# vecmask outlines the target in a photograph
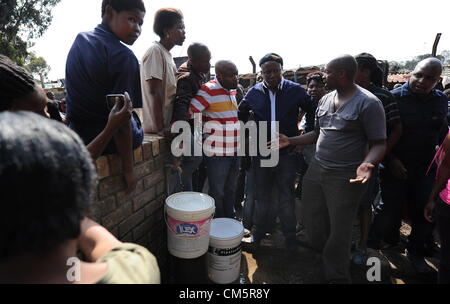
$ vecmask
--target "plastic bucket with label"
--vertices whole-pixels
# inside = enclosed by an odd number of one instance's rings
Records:
[[[211,226],[209,248],[207,257],[208,259],[208,275],[210,280],[219,284],[228,284],[234,282],[239,278],[241,261],[241,243],[244,233],[244,228],[242,224],[234,219],[224,218],[213,219]]]
[[[165,210],[166,221],[168,229],[167,233],[168,247],[169,253],[176,257],[186,259],[194,259],[200,257],[208,251],[209,237],[211,221],[214,215],[215,207],[214,199],[206,194],[193,192],[182,192],[170,196],[166,199]]]

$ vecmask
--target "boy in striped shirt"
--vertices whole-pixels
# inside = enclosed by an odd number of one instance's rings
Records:
[[[201,86],[200,90],[191,102],[190,109],[193,114],[198,113],[202,113],[202,118],[205,125],[202,131],[206,137],[203,146],[209,184],[209,193],[215,200],[217,218],[225,217],[230,218],[235,218],[234,201],[239,165],[238,151],[239,147],[239,130],[240,126],[237,113],[238,109],[236,98],[236,90],[238,82],[238,71],[236,65],[229,61],[220,61],[215,64],[216,78]]]

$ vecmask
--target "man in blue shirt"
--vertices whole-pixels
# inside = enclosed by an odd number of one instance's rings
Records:
[[[408,239],[407,251],[408,256],[419,273],[427,273],[433,271],[424,260],[426,241],[431,237],[433,225],[425,220],[423,211],[433,186],[436,174],[436,167],[434,163],[428,173],[427,170],[436,152],[436,146],[440,144],[445,137],[448,129],[447,120],[448,105],[446,95],[434,88],[439,81],[443,68],[441,62],[435,58],[429,58],[418,63],[409,81],[399,88],[391,91],[398,104],[403,127],[403,132],[399,140],[380,167],[381,193],[382,203],[377,209],[377,213],[374,219],[373,236],[380,239],[384,238],[389,245],[395,245],[399,240],[399,232],[403,207],[407,204],[412,227],[412,231]]]
[[[302,110],[307,113],[307,124],[309,129],[314,129],[314,117],[316,106],[310,99],[304,89],[298,84],[283,78],[282,74],[283,60],[279,55],[272,53],[263,57],[260,62],[264,81],[251,88],[240,104],[239,108],[241,120],[246,121],[251,110],[253,112],[256,123],[267,122],[270,127],[267,142],[276,138],[275,122],[279,122],[279,132],[291,136],[297,136],[301,133],[298,128],[299,111]],[[299,165],[299,155],[289,147],[280,151],[279,164],[272,168],[261,166],[262,156],[255,156],[252,161],[255,172],[256,194],[256,210],[255,221],[256,229],[253,236],[255,243],[259,243],[265,236],[269,222],[271,201],[273,186],[276,182],[279,199],[279,217],[282,224],[283,233],[286,239],[286,245],[288,249],[295,250],[298,246],[296,235],[295,198],[295,182],[296,172]]]
[[[121,1],[104,0],[102,4],[102,24],[98,25],[94,31],[79,33],[69,53],[66,64],[67,114],[70,128],[77,132],[87,145],[104,129],[108,119],[109,112],[106,102],[106,95],[128,93],[135,107],[142,107],[139,65],[138,60],[130,49],[123,44],[132,45],[139,37],[145,14],[145,8],[142,0]],[[105,154],[117,153],[121,156],[124,174],[127,185],[127,192],[133,191],[137,183],[133,170],[133,149],[142,144],[143,134],[137,114],[133,114],[130,124],[126,124],[120,128],[104,151]]]

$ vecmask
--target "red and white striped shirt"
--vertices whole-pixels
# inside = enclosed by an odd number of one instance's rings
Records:
[[[238,107],[236,99],[236,90],[228,90],[224,89],[216,78],[201,86],[196,96],[191,100],[190,109],[192,113],[202,113],[202,118],[204,123],[203,134],[210,134],[204,142],[204,152],[216,156],[232,156],[236,155],[239,148],[239,136],[240,124],[238,118]]]

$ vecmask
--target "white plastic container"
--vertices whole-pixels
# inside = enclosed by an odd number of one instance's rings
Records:
[[[241,243],[244,233],[244,228],[242,224],[236,220],[225,218],[212,219],[209,248],[207,257],[208,263],[208,275],[211,281],[220,284],[228,284],[234,282],[239,278],[241,261]]]
[[[169,252],[174,256],[185,259],[192,259],[200,257],[208,251],[210,226],[215,210],[215,202],[213,198],[203,193],[189,192],[182,192],[170,196],[166,199],[165,208],[166,222],[168,229],[167,233],[168,247]]]

